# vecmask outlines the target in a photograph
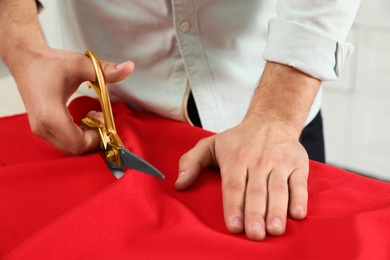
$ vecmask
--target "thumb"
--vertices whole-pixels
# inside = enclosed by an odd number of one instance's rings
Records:
[[[103,71],[104,76],[107,83],[114,83],[123,80],[129,76],[134,70],[135,64],[131,61],[126,61],[122,63],[117,64],[109,61],[99,60],[100,65]],[[77,53],[77,58],[75,62],[81,65],[79,66],[72,66],[72,73],[74,73],[75,79],[78,83],[78,85],[85,81],[92,81],[96,80],[96,74],[91,59],[81,53]]]
[[[100,61],[101,66],[107,83],[114,83],[123,80],[129,76],[134,70],[135,65],[132,61],[128,61],[118,64],[107,61]]]
[[[182,156],[179,161],[179,175],[177,179],[175,185],[175,189],[182,190],[186,189],[194,183],[198,176],[200,171],[207,166],[213,164],[214,160],[214,155],[212,151],[214,151],[214,136],[200,140],[196,145],[196,146]]]

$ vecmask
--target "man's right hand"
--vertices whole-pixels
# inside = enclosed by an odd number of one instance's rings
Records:
[[[59,50],[49,48],[35,56],[23,70],[16,69],[14,76],[27,111],[31,129],[37,135],[46,140],[67,154],[78,155],[95,149],[98,144],[98,136],[94,131],[80,128],[73,120],[68,110],[66,103],[71,96],[78,88],[83,81],[95,81],[96,77],[91,60],[83,54],[69,51]],[[100,61],[105,77],[107,83],[111,83],[121,81],[131,74],[134,68],[134,64],[129,61],[118,65],[107,61]]]
[[[96,148],[98,144],[98,137],[93,131],[89,130],[84,131],[74,122],[67,108],[66,104],[71,95],[75,92],[83,81],[95,81],[95,74],[92,61],[81,53],[53,49],[48,46],[42,32],[38,18],[35,0],[0,0],[0,55],[10,70],[17,84],[28,114],[30,125],[33,132],[66,153],[77,155],[90,151]],[[113,63],[102,61],[101,65],[106,78],[106,82],[111,83],[121,81],[131,74],[134,69],[134,64],[130,61],[117,65]]]

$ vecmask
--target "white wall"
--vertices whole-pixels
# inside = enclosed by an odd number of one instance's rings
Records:
[[[331,164],[374,177],[390,181],[390,0],[363,0],[349,37],[349,40],[355,45],[355,51],[344,70],[341,78],[334,82],[325,84],[324,93],[323,113],[325,128],[327,162]]]

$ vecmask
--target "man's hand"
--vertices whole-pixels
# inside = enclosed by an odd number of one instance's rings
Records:
[[[307,213],[307,203],[308,199],[307,184],[309,161],[307,153],[299,141],[299,136],[311,104],[319,87],[320,82],[290,67],[273,63],[267,63],[263,76],[247,114],[241,125],[202,140],[192,149],[181,157],[179,164],[179,175],[176,185],[176,189],[183,190],[189,187],[196,179],[201,169],[209,165],[219,166],[221,173],[224,216],[227,229],[233,233],[245,232],[250,240],[263,240],[267,233],[271,235],[281,235],[285,232],[287,213],[294,219],[303,219]]]
[[[36,10],[36,3],[32,0],[0,0],[0,56],[8,66],[17,84],[28,114],[30,125],[33,132],[66,153],[78,155],[96,148],[98,144],[98,137],[92,130],[83,131],[73,120],[65,104],[83,81],[95,81],[95,74],[91,60],[81,53],[53,49],[48,46],[43,36]],[[108,83],[120,81],[130,75],[134,68],[134,64],[130,61],[118,65],[108,62],[101,62],[104,74]]]
[[[219,165],[222,179],[223,204],[226,227],[233,233],[240,233],[244,231],[251,240],[262,240],[266,235],[266,231],[272,235],[279,235],[284,233],[288,206],[290,215],[294,218],[301,219],[306,216],[307,194],[308,158],[306,151],[297,140],[295,131],[280,123],[273,126],[266,125],[260,126],[247,126],[243,124],[221,133],[202,140],[192,149],[181,158],[180,163],[181,174],[176,184],[177,188],[181,190],[185,189],[192,184],[200,170],[210,164]]]
[[[75,92],[82,82],[87,81],[94,81],[96,78],[91,59],[82,54],[74,52],[59,50],[55,50],[49,48],[30,61],[30,65],[26,67],[21,74],[15,73],[14,76],[27,111],[31,129],[37,135],[46,140],[64,152],[69,154],[78,155],[92,150],[96,148],[98,144],[98,137],[94,131],[80,128],[73,120],[67,108],[66,104],[71,95]],[[134,69],[134,64],[131,62],[126,62],[119,65],[110,62],[100,61],[107,83],[120,81],[127,77]]]

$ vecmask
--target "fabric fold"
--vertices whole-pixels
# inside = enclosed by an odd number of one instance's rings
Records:
[[[7,136],[4,145],[11,148],[9,152],[15,156],[24,148],[25,153],[17,160],[8,154],[0,159],[0,211],[4,213],[0,215],[0,258],[5,259],[200,259],[256,259],[260,258],[271,259],[389,259],[390,226],[390,184],[358,175],[330,166],[310,161],[308,217],[304,220],[298,221],[288,218],[286,233],[278,238],[269,236],[262,242],[249,241],[244,234],[237,235],[229,233],[224,225],[221,190],[221,181],[218,169],[209,167],[203,170],[195,184],[184,192],[175,191],[174,184],[178,171],[178,161],[181,155],[196,144],[199,139],[214,134],[198,128],[130,109],[120,103],[113,103],[113,109],[118,132],[127,147],[160,169],[167,178],[163,180],[129,169],[122,178],[116,181],[97,152],[78,157],[69,157],[60,153],[54,153],[51,147],[38,138],[33,138],[26,123],[26,115],[0,119],[0,135]],[[91,109],[98,110],[98,100],[84,97],[74,100],[70,107],[74,120],[78,121]],[[21,125],[18,134],[8,125]],[[18,145],[11,145],[17,134],[20,138]]]

